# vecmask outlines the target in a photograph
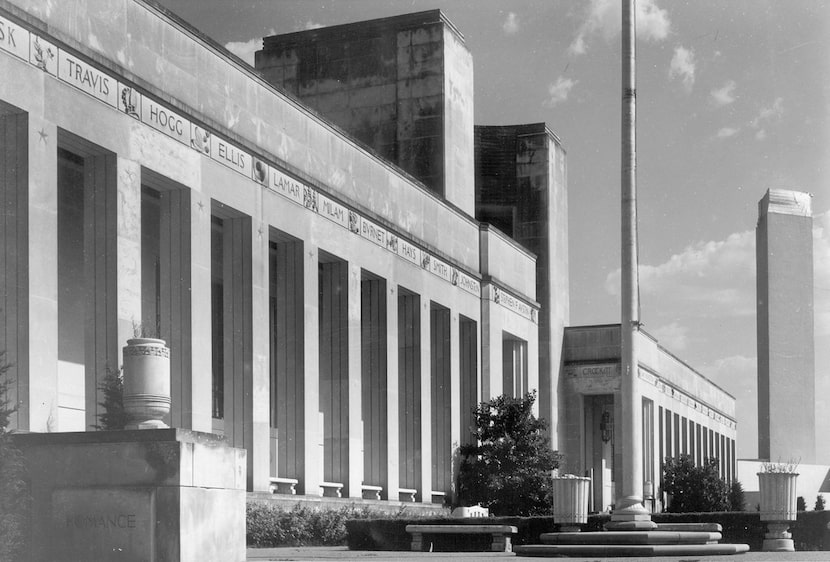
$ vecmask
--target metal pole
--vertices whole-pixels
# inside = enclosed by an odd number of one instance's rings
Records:
[[[622,106],[621,129],[621,323],[621,389],[620,393],[622,420],[619,434],[622,441],[622,469],[612,521],[621,522],[642,521],[645,526],[651,526],[649,513],[642,505],[643,489],[642,411],[637,368],[637,350],[639,323],[638,257],[636,201],[636,51],[635,0],[622,0]]]

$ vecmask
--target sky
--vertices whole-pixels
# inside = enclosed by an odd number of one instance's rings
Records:
[[[637,172],[641,316],[644,328],[665,347],[737,398],[738,458],[757,457],[755,278],[755,229],[759,202],[768,188],[793,189],[813,193],[816,373],[830,379],[830,59],[830,0],[639,0],[637,4]],[[620,211],[620,2],[609,0],[159,0],[166,7],[250,64],[263,36],[438,8],[461,30],[475,62],[475,124],[490,125],[544,122],[559,136],[567,152],[569,208],[570,324],[619,323]]]

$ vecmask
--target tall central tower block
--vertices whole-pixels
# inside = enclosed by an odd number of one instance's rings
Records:
[[[473,78],[473,60],[462,35],[439,9],[422,12],[267,37],[263,41],[264,48],[256,53],[256,67],[269,82],[280,86],[351,134],[382,157],[396,164],[469,215],[474,215]]]
[[[797,459],[806,464],[815,463],[815,387],[812,226],[811,195],[801,192],[770,188],[759,203],[759,217],[756,231],[758,395],[758,457],[771,461]]]

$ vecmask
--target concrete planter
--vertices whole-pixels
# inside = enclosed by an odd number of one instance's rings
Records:
[[[166,346],[164,340],[148,338],[135,338],[129,340],[123,350],[124,386],[123,405],[128,418],[126,429],[155,429],[168,427],[162,420],[170,411],[171,400],[170,393],[170,371],[169,350]]]
[[[797,494],[796,489],[797,473],[781,472],[758,472],[760,497],[760,519],[767,522],[768,531],[765,536],[762,550],[769,551],[794,551],[794,546],[791,534],[788,530],[790,521],[795,521],[797,517]]]
[[[566,532],[580,531],[579,525],[587,523],[589,491],[591,479],[586,477],[565,476],[553,478],[553,515],[555,523],[562,525],[561,531]]]

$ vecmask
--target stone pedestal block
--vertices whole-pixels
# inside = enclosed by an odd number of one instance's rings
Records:
[[[32,492],[31,559],[36,561],[67,560],[126,561],[245,560],[246,451],[228,446],[223,437],[182,429],[140,430],[14,435],[15,444],[21,449],[26,460]]]

